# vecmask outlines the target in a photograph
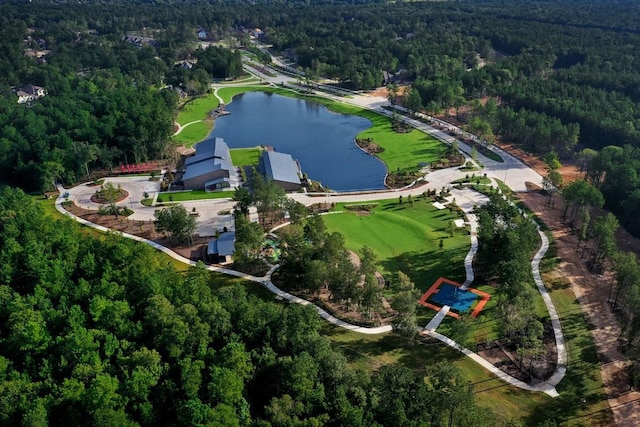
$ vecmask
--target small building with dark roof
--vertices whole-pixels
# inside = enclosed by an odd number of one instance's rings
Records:
[[[290,154],[280,153],[273,151],[264,151],[260,159],[259,164],[260,172],[264,174],[266,178],[280,186],[286,191],[297,191],[301,189],[302,185],[300,178],[300,168],[297,162],[292,158]]]
[[[228,146],[222,138],[214,138],[203,141],[195,146],[196,151],[195,155],[190,157],[185,160],[185,171],[181,179],[185,189],[204,189],[207,191],[214,191],[229,188],[231,183],[230,178],[234,174],[234,169],[232,164]]]
[[[207,247],[207,258],[210,262],[221,263],[231,261],[231,257],[235,250],[235,232],[229,231],[231,232],[224,232],[219,235],[217,239],[210,240]]]

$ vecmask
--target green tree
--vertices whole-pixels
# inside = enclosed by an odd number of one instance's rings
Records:
[[[197,227],[195,217],[190,214],[183,205],[175,205],[168,208],[163,208],[154,212],[154,222],[156,231],[164,234],[168,233],[175,241],[191,243],[192,236]]]
[[[433,407],[439,409],[438,414],[434,414],[432,420],[436,425],[446,425],[450,427],[456,425],[458,420],[462,417],[463,408],[468,408],[473,406],[473,387],[465,377],[462,371],[454,365],[444,362],[440,362],[435,365],[428,377],[428,381],[430,385],[432,397]]]
[[[415,286],[408,276],[401,271],[398,271],[396,279],[392,283],[392,288],[397,292],[391,301],[391,306],[397,313],[392,322],[393,330],[401,335],[409,338],[413,338],[417,332],[419,328],[417,324],[416,312],[419,296],[419,291],[415,289]]]

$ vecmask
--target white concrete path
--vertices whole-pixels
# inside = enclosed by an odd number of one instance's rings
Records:
[[[314,307],[320,316],[334,325],[363,334],[377,334],[389,332],[393,329],[390,325],[378,327],[370,328],[354,325],[343,321],[330,314],[323,309],[308,301],[295,296],[281,290],[274,285],[271,281],[271,274],[277,269],[278,265],[271,268],[264,277],[259,277],[240,272],[235,270],[212,266],[207,266],[208,270],[230,275],[261,284],[277,296],[287,300],[293,302]],[[189,265],[194,266],[198,263],[176,253],[170,249],[155,242],[138,236],[120,232],[119,234],[127,238],[147,244],[171,257],[176,260]],[[105,227],[95,224],[76,216],[72,214],[61,205],[66,199],[62,196],[66,191],[60,186],[57,187],[60,192],[55,204],[57,211],[66,216],[70,217],[80,223],[103,232],[108,232],[113,231]]]
[[[435,331],[439,324],[431,323],[433,330],[424,330],[423,332],[462,352],[503,380],[517,387],[527,390],[544,392],[554,397],[558,395],[554,386],[560,382],[566,371],[566,350],[559,320],[552,302],[537,272],[539,261],[546,251],[543,245],[538,253],[539,257],[536,264],[532,263],[537,285],[549,310],[558,346],[558,369],[546,383],[535,385],[529,385],[508,375],[474,353]],[[430,183],[426,186],[361,194],[350,194],[338,193],[313,195],[297,193],[291,194],[290,197],[306,205],[324,202],[356,202],[387,199],[406,195],[418,196],[428,188],[438,189],[449,185],[453,180],[463,177],[466,173],[456,168],[450,168],[430,172],[426,178]],[[484,171],[489,177],[503,179],[514,191],[526,191],[525,182],[530,181],[538,184],[542,181],[540,175],[515,158],[495,147],[491,147],[504,159],[503,163],[494,161],[478,153],[478,157],[485,167]],[[231,275],[261,284],[278,296],[289,301],[313,306],[324,319],[338,326],[357,332],[367,334],[378,334],[392,331],[391,326],[372,328],[359,327],[340,320],[310,302],[294,296],[279,289],[269,280],[276,265],[263,277],[257,277],[233,270],[209,266],[209,270]],[[465,259],[466,279],[463,286],[469,286],[474,280],[472,262],[477,250],[477,238],[475,234],[475,219],[469,215],[474,206],[485,202],[487,198],[468,189],[458,190],[453,188],[452,193],[457,203],[467,215],[471,228],[471,248]],[[206,215],[201,215],[203,221],[215,221],[219,211],[231,209],[235,203],[228,199],[223,200],[182,203],[189,209],[197,206],[198,211],[206,210]],[[384,114],[391,114],[382,108],[387,102],[386,98],[361,95],[346,99],[323,94],[324,96],[363,107]],[[140,195],[138,200],[132,195],[120,204],[129,203],[135,207],[137,219],[152,220],[155,208],[138,205],[142,192],[140,182],[134,192]],[[405,116],[404,120],[423,132],[428,133],[442,141],[451,144],[455,138],[433,127]],[[121,233],[125,237],[149,244],[175,259],[190,265],[195,263],[156,243],[133,235]],[[61,194],[68,192],[72,194],[71,200],[86,208],[97,209],[86,200],[86,193],[78,194],[73,189],[67,190],[60,188]],[[64,200],[61,195],[56,202],[56,208],[65,215],[73,217],[82,224],[104,231],[109,231],[104,227],[94,224],[72,215],[60,205]],[[459,141],[464,157],[469,160],[470,147]],[[197,231],[205,236],[212,224]],[[283,81],[281,77],[273,80]]]
[[[447,313],[449,312],[450,308],[448,305],[444,305],[425,327],[423,331],[429,331],[433,332],[437,329],[444,319]]]
[[[557,397],[560,395],[555,388],[555,384],[550,383],[549,381],[533,385],[524,382],[513,377],[499,369],[476,353],[460,345],[451,339],[435,331],[425,330],[423,334],[428,335],[440,341],[461,352],[492,373],[505,382],[516,387],[529,391],[542,392],[552,397]]]

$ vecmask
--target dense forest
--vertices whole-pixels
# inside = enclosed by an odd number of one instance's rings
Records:
[[[471,384],[454,365],[441,363],[417,372],[399,365],[383,366],[374,373],[352,368],[342,354],[333,350],[327,338],[320,336],[321,319],[311,307],[270,302],[255,295],[241,285],[223,285],[201,266],[180,273],[151,247],[110,234],[101,239],[86,236],[72,220],[52,220],[22,191],[5,188],[0,194],[0,420],[2,426],[84,425],[283,426],[415,426],[430,425],[473,426],[494,425],[491,414],[475,407]]]
[[[391,81],[393,85],[410,85],[402,101],[430,113],[456,112],[456,118],[468,129],[490,142],[497,137],[543,155],[553,149],[564,161],[583,148],[599,150],[610,145],[638,147],[640,143],[640,63],[635,49],[640,43],[640,5],[632,0],[603,4],[583,0],[552,2],[539,1],[371,2],[312,1],[308,2],[231,2],[157,2],[35,2],[12,1],[0,3],[0,168],[2,180],[32,190],[48,190],[56,180],[73,183],[97,169],[161,158],[171,149],[172,118],[178,106],[178,94],[198,95],[207,91],[212,80],[237,77],[242,70],[239,52],[206,45],[197,48],[197,40],[213,43],[223,40],[227,47],[251,49],[250,29],[261,28],[260,41],[271,45],[274,53],[285,55],[310,76],[324,76],[357,90],[373,88]],[[609,196],[608,174],[601,175],[608,208],[620,214],[635,199],[627,200],[640,185],[634,178],[624,191]],[[19,105],[14,92],[28,83],[44,88],[46,97]],[[628,172],[637,177],[639,168],[631,166]]]

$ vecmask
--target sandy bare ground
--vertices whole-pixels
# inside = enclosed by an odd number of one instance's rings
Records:
[[[618,337],[620,333],[620,326],[607,301],[611,282],[610,273],[599,276],[589,273],[582,255],[582,250],[576,252],[577,239],[563,223],[561,218],[562,208],[550,209],[545,206],[545,196],[536,191],[520,193],[519,198],[549,226],[558,246],[558,255],[562,261],[551,275],[569,281],[574,292],[588,321],[593,327],[592,334],[601,363],[601,374],[617,426],[629,427],[640,426],[640,392],[629,389],[626,368],[629,360],[620,352]],[[561,200],[556,205],[562,205]]]

